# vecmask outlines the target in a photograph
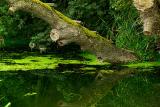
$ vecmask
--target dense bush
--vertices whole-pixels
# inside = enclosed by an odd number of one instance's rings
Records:
[[[31,37],[35,36],[42,32],[45,32],[49,27],[47,23],[40,19],[35,17],[29,13],[24,12],[20,11],[16,12],[16,14],[10,14],[8,11],[8,5],[5,3],[1,3],[0,8],[0,35],[5,37],[5,43],[7,47],[7,48],[14,47],[15,45],[15,49],[17,46],[28,46],[28,42],[30,41]]]

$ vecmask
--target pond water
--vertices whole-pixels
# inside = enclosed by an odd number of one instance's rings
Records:
[[[159,107],[160,103],[160,75],[159,71],[160,69],[159,64],[148,63],[149,66],[145,67],[141,64],[142,67],[136,67],[132,65],[128,66],[121,66],[111,65],[107,63],[98,62],[97,60],[89,60],[89,58],[93,57],[87,54],[88,58],[81,57],[85,54],[75,56],[74,54],[70,54],[62,56],[53,53],[45,55],[40,54],[31,52],[24,52],[17,53],[11,52],[1,53],[0,70],[0,107]]]

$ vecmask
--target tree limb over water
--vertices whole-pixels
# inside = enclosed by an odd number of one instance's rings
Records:
[[[129,62],[137,60],[137,57],[132,53],[126,50],[118,48],[112,44],[112,42],[101,36],[96,32],[90,30],[82,26],[76,21],[73,20],[65,16],[53,8],[52,8],[48,5],[38,0],[6,0],[9,5],[9,12],[10,12],[14,13],[15,11],[20,10],[32,13],[33,14],[47,22],[51,27],[52,29],[50,33],[50,36],[53,41],[58,43],[58,45],[63,46],[72,42],[74,42],[80,45],[81,49],[84,50],[88,51],[94,54],[101,60],[113,63],[122,63]]]

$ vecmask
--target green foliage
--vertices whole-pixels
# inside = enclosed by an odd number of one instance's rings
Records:
[[[128,49],[133,51],[139,56],[141,60],[152,60],[157,58],[158,56],[157,52],[155,50],[155,46],[157,39],[155,36],[151,37],[147,37],[142,34],[142,26],[137,11],[132,4],[132,0],[94,0],[96,1],[88,0],[57,0],[56,2],[58,5],[56,9],[58,9],[71,18],[76,20],[80,20],[82,21],[84,26],[89,28],[90,29],[98,32],[103,36],[107,38],[112,40],[118,47]],[[19,46],[28,46],[28,43],[30,40],[38,42],[45,41],[45,40],[44,36],[48,34],[50,29],[47,23],[35,17],[29,13],[19,11],[12,15],[8,13],[8,7],[3,0],[4,3],[1,3],[0,10],[0,35],[4,36],[6,40],[5,41],[8,47],[13,47],[16,43],[18,47]],[[47,2],[49,1],[47,0],[42,0]]]
[[[61,7],[59,8],[58,9],[68,16],[75,20],[81,20],[83,22],[84,26],[88,27],[93,30],[95,30],[99,32],[103,35],[106,35],[107,31],[106,29],[110,27],[109,26],[107,22],[108,18],[104,19],[104,17],[109,17],[108,14],[108,9],[109,5],[107,0],[95,0],[94,2],[91,0],[68,0],[67,4],[69,5],[64,4],[61,2],[60,2],[58,7]],[[63,0],[65,1],[67,0]],[[65,7],[67,8],[64,8]]]
[[[4,107],[7,105],[11,104],[12,107],[57,107],[58,103],[64,101],[70,104],[77,102],[74,104],[79,104],[84,103],[80,101],[88,100],[90,101],[94,100],[93,104],[97,107],[150,107],[151,104],[155,107],[160,104],[159,100],[160,92],[159,93],[160,85],[160,80],[158,75],[155,70],[149,70],[142,73],[141,71],[147,69],[136,69],[135,71],[141,73],[135,74],[129,74],[114,84],[115,80],[114,77],[119,78],[119,76],[114,73],[108,74],[104,72],[104,80],[95,80],[96,74],[91,74],[80,72],[80,66],[71,65],[67,65],[63,66],[61,64],[56,70],[50,69],[44,69],[40,70],[40,69],[31,70],[27,72],[22,71],[6,72],[1,71],[0,76],[0,107]],[[129,72],[132,72],[133,69],[129,69]],[[108,87],[112,87],[112,89],[108,90]],[[124,71],[114,70],[120,72]],[[90,96],[93,95],[93,91],[95,96]],[[74,105],[69,107],[75,107]],[[103,71],[108,71],[107,69]],[[90,107],[89,105],[85,107]],[[103,68],[104,69],[105,65]]]
[[[107,38],[112,40],[118,47],[123,48],[134,51],[140,58],[142,60],[152,60],[156,58],[157,57],[157,53],[155,50],[155,46],[156,38],[155,36],[151,37],[147,37],[143,35],[142,31],[143,31],[139,16],[137,11],[133,5],[131,0],[94,0],[96,1],[88,0],[64,0],[64,1],[59,3],[59,10],[64,12],[65,14],[73,19],[80,20],[83,22],[83,25],[93,30],[97,31],[103,36]],[[67,5],[62,3],[65,1],[66,3],[67,1]]]
[[[0,9],[0,35],[5,37],[6,47],[11,48],[9,47],[14,47],[16,48],[18,46],[23,46],[21,47],[27,46],[28,48],[28,43],[32,36],[38,35],[41,31],[42,32],[46,31],[49,27],[47,23],[40,19],[35,17],[29,13],[24,12],[20,11],[19,11],[14,14],[10,14],[8,11],[8,6],[5,2],[1,4]]]
[[[140,24],[141,23],[138,15],[137,10],[136,11],[132,4],[132,1],[120,0],[111,0],[110,3],[110,12],[111,14],[114,18],[114,22],[116,26],[117,30],[117,32],[115,40],[116,45],[119,47],[132,50],[143,60],[145,60],[154,59],[156,55],[155,48],[155,40],[154,36],[152,37],[148,37],[144,36],[142,32],[143,30]]]

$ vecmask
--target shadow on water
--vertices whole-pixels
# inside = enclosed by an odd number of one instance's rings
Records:
[[[79,55],[81,51],[79,50],[81,50],[79,46],[80,45],[77,45],[73,43],[70,44],[63,47],[57,47],[56,45],[52,46],[48,49],[46,53],[41,54],[39,50],[37,49],[32,52],[29,51],[31,51],[27,45],[27,47],[11,48],[6,48],[5,50],[1,50],[0,53],[0,59],[5,59],[3,58],[8,59],[6,58],[11,59],[9,58],[16,59],[22,59],[29,56],[35,57],[33,56],[41,56],[45,57],[47,55],[53,55],[53,54],[58,57],[63,58],[65,61],[65,59],[69,59],[69,60],[71,59],[82,60],[84,59],[80,56]]]
[[[7,72],[0,72],[0,107],[11,105],[13,107],[158,107],[160,104],[160,84],[159,71],[158,73],[159,68],[149,69],[150,70],[136,69],[131,69],[127,68],[119,69],[118,70],[114,69],[113,72],[107,72],[109,69],[105,69],[101,66],[97,66],[97,70],[102,70],[103,68],[106,72],[102,72],[103,77],[99,78],[96,78],[97,74],[93,72],[89,71],[90,73],[86,72],[89,70],[78,72],[82,68],[87,66],[85,65],[64,65],[60,64],[55,70],[46,70],[48,69],[30,71],[24,72],[25,71]],[[134,73],[138,71],[140,73]],[[78,69],[76,72],[76,67]]]

